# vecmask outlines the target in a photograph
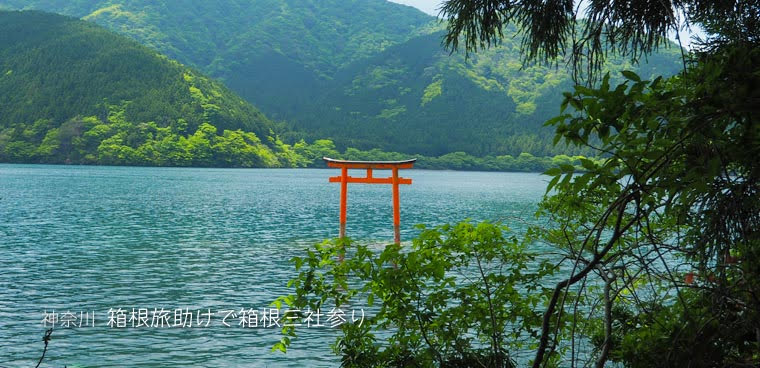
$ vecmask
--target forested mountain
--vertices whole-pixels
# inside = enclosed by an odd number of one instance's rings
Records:
[[[567,147],[552,147],[553,129],[543,129],[544,121],[558,114],[562,91],[570,91],[573,85],[565,69],[536,65],[522,66],[519,56],[519,39],[505,39],[500,46],[465,57],[462,53],[451,54],[439,47],[443,32],[435,32],[388,48],[376,56],[358,61],[338,72],[328,88],[305,112],[319,116],[319,120],[303,115],[296,118],[298,130],[315,134],[321,137],[334,137],[336,142],[359,148],[368,148],[378,144],[381,149],[437,155],[455,151],[463,151],[479,156],[491,154],[507,154],[518,155],[522,152],[544,155],[566,153]],[[677,72],[681,65],[680,57],[673,54],[674,48],[671,53],[662,53],[652,56],[648,64],[635,66],[620,58],[611,58],[607,64],[615,79],[620,79],[620,70],[633,69],[644,78]]]
[[[113,33],[95,24],[59,15],[37,12],[4,12],[0,13],[0,90],[0,161],[27,162],[64,162],[134,164],[165,164],[236,165],[233,159],[227,163],[212,162],[213,144],[220,143],[219,147],[238,139],[239,147],[255,151],[256,158],[248,157],[254,166],[277,166],[289,164],[276,155],[281,150],[276,139],[269,139],[276,126],[258,110],[222,85],[130,39]],[[175,162],[167,162],[173,154]],[[197,150],[211,150],[205,154]]]
[[[537,155],[565,153],[566,148],[551,146],[552,131],[542,127],[543,122],[557,113],[561,92],[570,88],[570,81],[565,70],[535,66],[521,67],[519,53],[520,38],[506,38],[501,46],[465,58],[462,54],[450,54],[441,47],[441,25],[433,18],[413,8],[381,0],[221,0],[217,1],[119,0],[75,0],[64,2],[44,0],[0,0],[0,6],[17,9],[30,8],[58,12],[93,21],[119,32],[218,79],[273,118],[287,121],[299,132],[285,135],[288,140],[330,138],[342,149],[349,146],[434,155],[463,151],[474,155],[531,153]],[[610,70],[634,69],[643,76],[675,73],[681,65],[677,48],[672,48],[650,58],[650,63],[643,67],[629,65],[621,60],[612,60]]]
[[[12,9],[35,9],[64,14],[95,22],[117,32],[131,37],[171,58],[196,68],[209,75],[220,79],[242,96],[274,117],[289,117],[289,112],[303,108],[303,104],[321,93],[324,84],[339,69],[359,59],[371,56],[391,45],[397,44],[412,37],[431,21],[431,17],[413,8],[378,0],[224,0],[216,1],[194,0],[185,1],[155,0],[82,0],[60,1],[36,0],[0,0],[0,6]]]

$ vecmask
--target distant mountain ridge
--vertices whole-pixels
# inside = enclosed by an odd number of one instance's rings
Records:
[[[565,148],[551,145],[552,132],[542,126],[544,121],[557,113],[561,92],[572,87],[567,74],[560,70],[538,66],[521,67],[519,53],[519,39],[506,38],[501,46],[472,55],[467,61],[461,53],[451,55],[441,47],[441,25],[432,17],[410,7],[381,0],[223,0],[219,1],[115,0],[96,1],[0,0],[0,5],[14,9],[31,8],[62,13],[90,20],[121,33],[218,79],[273,118],[287,121],[298,131],[284,135],[288,140],[332,138],[340,149],[350,146],[362,149],[379,148],[386,150],[433,155],[462,151],[475,155],[532,153],[539,156],[570,152]],[[638,67],[613,57],[608,66],[610,70],[634,69],[644,77],[675,73],[681,66],[677,50],[671,49],[652,56],[648,65]]]

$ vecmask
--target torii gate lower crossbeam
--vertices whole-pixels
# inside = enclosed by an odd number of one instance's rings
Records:
[[[400,244],[400,212],[399,185],[403,184],[408,185],[412,184],[412,179],[399,177],[398,169],[407,169],[412,168],[416,159],[400,161],[357,161],[337,160],[325,157],[324,159],[328,167],[337,168],[341,168],[341,175],[328,178],[330,182],[336,182],[341,183],[340,224],[340,238],[344,238],[347,219],[347,189],[348,183],[383,184],[392,184],[393,188],[393,208],[394,240],[396,244]],[[377,169],[386,170],[392,170],[392,177],[380,178],[373,177],[373,170]],[[366,169],[366,177],[352,177],[348,175],[348,169]]]

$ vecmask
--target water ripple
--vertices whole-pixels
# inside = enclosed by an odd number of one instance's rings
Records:
[[[146,367],[222,367],[335,366],[338,361],[328,350],[336,332],[328,329],[305,330],[286,356],[269,351],[279,337],[277,329],[251,329],[217,326],[205,328],[107,328],[108,308],[187,308],[191,310],[265,308],[277,296],[286,292],[285,283],[294,273],[287,260],[313,242],[337,235],[339,185],[327,183],[328,170],[265,170],[171,169],[115,167],[77,167],[30,165],[0,165],[0,310],[0,367],[28,367],[39,358],[43,330],[41,323],[44,311],[96,312],[96,328],[57,328],[45,361],[49,366]],[[415,182],[401,189],[403,239],[410,239],[415,233],[413,223],[433,225],[470,218],[474,220],[530,217],[546,186],[543,178],[535,174],[436,172],[415,170],[404,174]],[[364,241],[386,242],[392,239],[390,187],[358,185],[349,187],[348,235]]]

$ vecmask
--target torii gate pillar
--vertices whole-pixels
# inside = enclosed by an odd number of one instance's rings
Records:
[[[340,230],[339,234],[340,238],[344,238],[347,219],[347,195],[348,183],[383,184],[392,184],[393,208],[394,240],[396,244],[400,244],[400,213],[399,184],[411,185],[412,181],[411,179],[399,177],[398,169],[407,169],[412,168],[416,159],[400,161],[357,161],[337,160],[323,157],[328,167],[337,168],[341,168],[341,175],[328,178],[330,182],[341,182],[340,222]],[[392,170],[392,176],[385,178],[377,178],[373,177],[373,169]],[[354,177],[348,176],[348,169],[366,169],[366,177]]]

